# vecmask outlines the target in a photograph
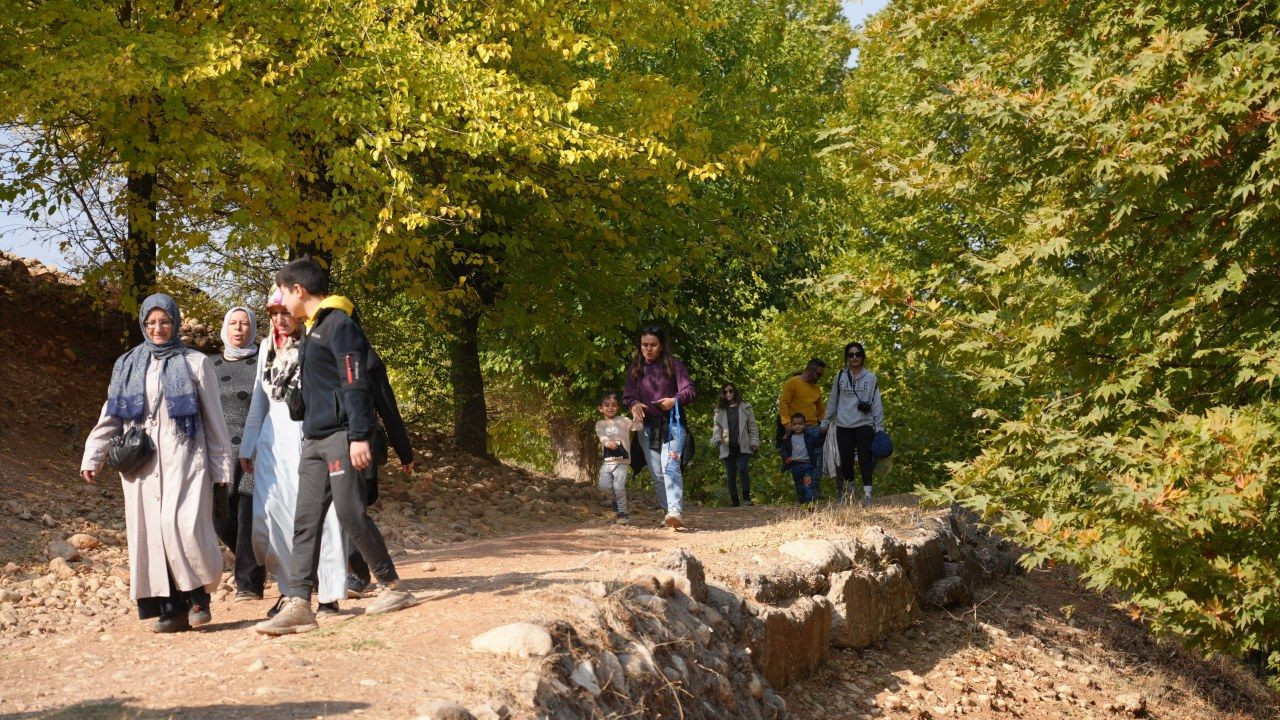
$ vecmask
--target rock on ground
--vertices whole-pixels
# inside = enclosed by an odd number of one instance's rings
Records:
[[[552,649],[552,639],[547,629],[541,625],[525,622],[518,622],[494,628],[474,638],[471,643],[473,650],[503,655],[511,655],[525,658],[546,656]]]
[[[416,720],[476,720],[474,715],[465,707],[455,702],[440,700],[429,703],[419,710],[419,716]]]
[[[47,550],[47,556],[50,558],[60,558],[68,562],[78,560],[80,556],[79,551],[76,546],[66,541],[59,540],[49,543]]]
[[[822,574],[847,570],[852,566],[852,561],[832,541],[821,539],[803,539],[787,542],[779,547],[779,552],[807,564],[815,566]]]

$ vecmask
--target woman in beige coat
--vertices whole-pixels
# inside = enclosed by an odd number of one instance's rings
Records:
[[[749,461],[759,448],[759,427],[750,403],[743,401],[737,388],[731,383],[726,383],[722,388],[715,408],[712,444],[719,447],[719,455],[726,468],[726,480],[732,506],[740,506],[738,486],[739,479],[741,484],[741,502],[753,506],[750,495]]]
[[[226,486],[232,476],[229,442],[216,378],[209,358],[182,345],[177,333],[181,318],[175,300],[164,294],[148,296],[139,313],[145,341],[120,357],[115,364],[105,406],[87,441],[81,465],[81,477],[92,483],[108,455],[112,440],[133,426],[142,425],[154,444],[154,454],[134,473],[122,474],[131,578],[131,596],[138,604],[140,619],[156,618],[155,632],[177,632],[210,622],[209,593],[220,581],[223,563],[214,528],[214,484]],[[225,489],[219,494],[225,504]]]

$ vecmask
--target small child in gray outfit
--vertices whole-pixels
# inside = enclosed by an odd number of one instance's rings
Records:
[[[604,495],[611,500],[618,519],[623,522],[628,517],[626,495],[626,481],[630,472],[630,456],[631,434],[635,429],[635,423],[631,418],[619,415],[620,402],[617,393],[609,392],[602,397],[599,409],[604,417],[595,424],[596,433],[602,445],[602,462],[599,474],[599,488]]]

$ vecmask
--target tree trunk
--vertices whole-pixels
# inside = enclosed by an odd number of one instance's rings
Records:
[[[320,243],[319,238],[329,232],[330,210],[336,187],[328,175],[328,164],[321,147],[315,147],[308,160],[312,175],[303,173],[299,177],[300,202],[304,209],[302,222],[295,223],[295,233],[290,244],[288,257],[290,261],[306,256],[311,257],[325,270],[327,280],[332,277],[333,251]]]
[[[126,207],[128,227],[122,255],[126,266],[123,291],[123,306],[130,319],[128,323],[129,343],[134,346],[142,341],[141,329],[135,319],[141,303],[155,288],[157,277],[157,246],[154,236],[154,230],[157,214],[157,201],[155,196],[156,172],[137,172],[130,170],[127,179],[127,194]],[[180,329],[174,328],[175,334]]]
[[[154,233],[157,218],[156,171],[154,167],[149,170],[141,170],[131,164],[127,167],[126,190],[127,233],[121,253],[125,266],[122,288],[122,306],[128,319],[126,328],[130,346],[139,344],[143,339],[141,327],[136,320],[142,301],[153,292],[156,284],[158,251]],[[117,11],[117,20],[123,28],[131,28],[133,19],[133,0],[124,0]],[[153,149],[158,141],[154,126],[148,122],[147,150]],[[142,99],[138,97],[130,97],[129,104],[134,107]],[[180,332],[180,328],[174,327],[174,333]]]
[[[557,477],[571,479],[577,481],[590,481],[599,460],[600,448],[591,423],[564,416],[553,416],[548,419],[548,426],[551,442],[556,454],[555,473]]]
[[[449,344],[451,362],[449,375],[453,393],[455,417],[454,440],[460,448],[474,455],[486,458],[490,457],[487,445],[487,413],[484,389],[484,378],[481,370],[478,346],[478,330],[480,313],[475,309],[465,311],[463,316],[453,324],[453,335]]]

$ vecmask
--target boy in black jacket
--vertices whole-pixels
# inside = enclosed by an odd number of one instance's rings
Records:
[[[815,433],[807,432],[805,415],[801,413],[793,413],[788,432],[778,441],[778,448],[782,462],[782,470],[792,472],[797,501],[801,505],[815,502],[819,475],[815,460],[819,456]]]
[[[284,305],[295,317],[306,320],[306,330],[300,352],[301,392],[304,408],[302,419],[303,440],[294,528],[291,583],[279,614],[255,627],[258,632],[275,635],[305,632],[318,627],[309,601],[315,584],[322,523],[330,503],[334,503],[341,526],[367,560],[384,590],[365,612],[388,612],[412,606],[418,600],[401,585],[379,529],[367,515],[365,474],[373,462],[371,442],[374,435],[376,381],[371,381],[368,365],[371,350],[361,328],[352,318],[353,305],[344,297],[328,295],[327,276],[314,261],[304,258],[289,263],[277,273],[276,281],[282,292]]]

